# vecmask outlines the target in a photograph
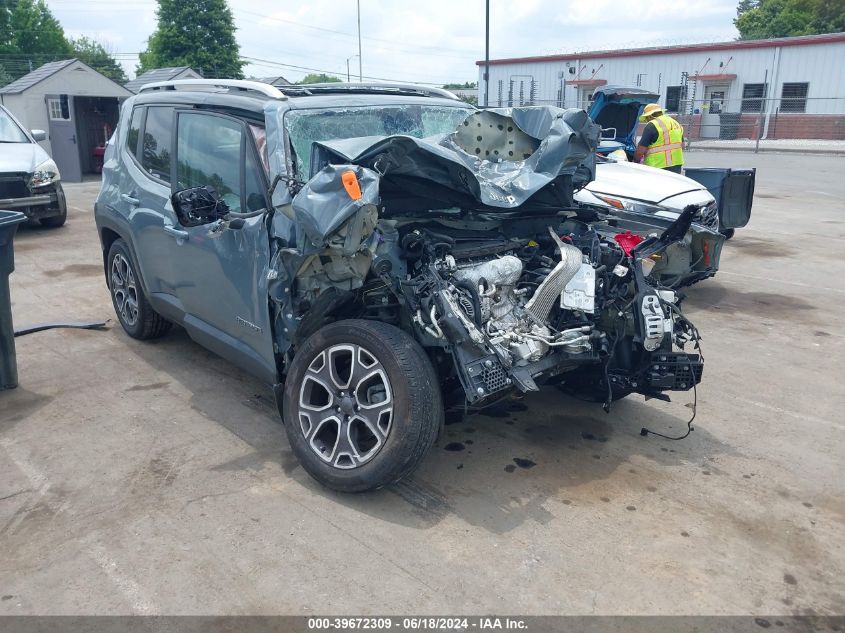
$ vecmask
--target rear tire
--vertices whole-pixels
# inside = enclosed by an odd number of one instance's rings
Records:
[[[172,325],[152,308],[142,289],[133,259],[124,239],[117,239],[111,245],[107,258],[107,281],[116,315],[126,333],[133,338],[143,340],[158,338],[167,332]]]
[[[323,486],[342,492],[360,492],[379,488],[397,481],[414,471],[434,443],[445,416],[438,378],[428,357],[414,339],[398,328],[381,322],[362,320],[344,320],[327,325],[316,332],[299,348],[290,365],[284,388],[283,419],[292,450],[306,471]]]

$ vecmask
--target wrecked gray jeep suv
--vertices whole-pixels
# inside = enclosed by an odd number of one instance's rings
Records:
[[[690,389],[702,379],[702,357],[682,349],[699,346],[696,329],[680,312],[678,294],[648,276],[661,252],[686,234],[697,208],[690,207],[660,235],[640,236],[619,232],[607,210],[574,203],[573,192],[591,180],[599,131],[583,111],[541,107],[478,111],[443,91],[410,86],[338,84],[276,88],[261,83],[215,80],[187,80],[148,85],[124,103],[119,124],[107,150],[96,215],[108,285],[119,320],[128,335],[142,340],[159,336],[176,322],[196,341],[272,385],[291,446],[304,468],[322,484],[341,491],[362,491],[395,482],[415,468],[435,441],[447,411],[470,413],[515,394],[550,385],[606,403],[634,392],[665,399],[665,391]]]

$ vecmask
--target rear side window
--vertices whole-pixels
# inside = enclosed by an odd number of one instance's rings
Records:
[[[140,131],[143,118],[143,108],[138,108],[133,109],[127,136],[127,150],[137,158],[139,158],[138,147],[138,143],[140,136]]]
[[[171,141],[174,108],[167,106],[149,106],[147,110],[146,120],[143,131],[143,140],[141,162],[143,168],[152,175],[158,179],[169,183],[171,166],[170,159],[172,154]]]

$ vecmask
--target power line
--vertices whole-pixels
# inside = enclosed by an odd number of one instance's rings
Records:
[[[297,71],[305,73],[321,73],[336,76],[344,75],[345,71],[332,70],[328,69],[289,64],[266,59],[243,55],[239,57],[250,65],[256,65],[268,68],[277,68]],[[29,69],[31,60],[39,59],[41,63],[63,59],[59,56],[55,56],[32,54],[0,54],[0,63],[8,69]],[[440,87],[448,81],[437,82],[426,82],[412,80],[406,77],[401,79],[376,76],[364,75],[365,79],[377,81],[394,82],[410,82],[422,85]],[[110,56],[119,61],[128,61],[137,58],[138,53],[115,53]]]
[[[257,58],[242,56],[240,58],[253,63],[260,64],[271,67],[287,68],[300,71],[324,73],[330,75],[339,76],[345,74],[345,71],[339,71],[299,66]],[[393,82],[407,82],[409,79],[401,79],[380,77],[364,75],[363,78],[371,80]],[[448,82],[422,82],[416,81],[415,83],[422,85],[435,86],[440,86]]]
[[[410,45],[406,42],[397,40],[363,35],[362,39],[370,41],[399,45],[399,48],[382,47],[391,50],[409,51],[414,50],[425,50],[430,52],[426,53],[433,56],[461,59],[477,55],[477,51],[473,51],[434,45]],[[276,22],[281,22],[300,27],[350,38],[357,39],[357,34],[303,23],[280,17],[242,9],[231,9],[234,17],[244,14]],[[111,9],[116,8],[110,0],[71,0],[65,4],[73,5],[72,11],[76,12],[85,11],[100,11],[99,7],[84,8],[78,6],[83,3],[96,4],[108,4]],[[153,4],[142,2],[122,2],[118,7],[122,9],[127,8],[133,8],[129,4],[139,8],[153,7]],[[64,2],[57,0],[51,0],[50,5],[57,4],[61,6]],[[446,55],[441,51],[451,51],[459,55]],[[261,22],[246,20],[254,24],[261,24]]]

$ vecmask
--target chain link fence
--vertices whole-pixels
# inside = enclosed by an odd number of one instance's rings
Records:
[[[699,100],[680,100],[678,112],[673,114],[685,129],[685,137],[689,144],[711,141],[773,141],[777,140],[826,141],[845,141],[845,98],[815,98],[807,97],[775,98],[751,97],[731,100],[713,96]]]
[[[685,128],[685,139],[690,146],[718,141],[723,145],[728,141],[756,145],[761,141],[806,141],[805,145],[813,145],[813,141],[826,143],[845,142],[845,97],[806,97],[806,84],[785,84],[781,98],[764,97],[765,87],[760,83],[758,93],[751,90],[756,84],[746,86],[744,98],[734,99],[723,98],[728,88],[705,87],[703,98],[686,98],[682,92],[674,92],[664,104],[668,113],[679,121]],[[579,99],[562,99],[562,90],[558,87],[556,98],[549,99],[549,90],[541,90],[539,83],[531,75],[521,76],[516,75],[507,80],[491,84],[489,98],[491,107],[508,107],[538,105],[551,105],[559,107],[576,107],[589,110],[591,103],[587,91],[579,91]]]

